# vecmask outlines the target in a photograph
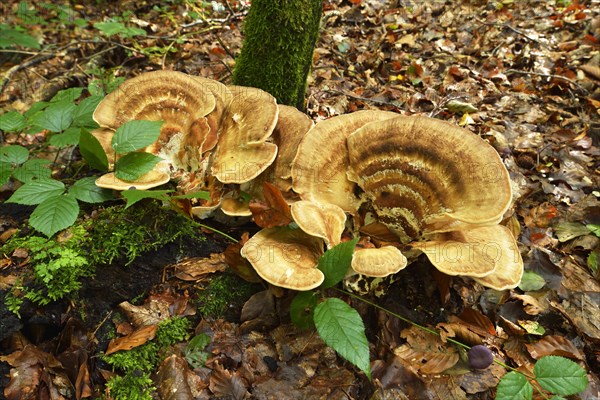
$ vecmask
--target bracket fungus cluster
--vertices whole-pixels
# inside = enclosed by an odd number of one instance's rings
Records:
[[[237,198],[241,191],[259,186],[251,182],[269,176],[285,190],[291,188],[290,165],[295,154],[292,150],[294,140],[287,140],[289,136],[300,137],[312,126],[312,121],[304,114],[292,107],[277,105],[275,98],[260,89],[224,85],[216,81],[173,71],[155,71],[142,74],[124,82],[98,105],[93,116],[100,127],[91,133],[99,140],[110,161],[118,159],[110,145],[116,130],[125,123],[134,120],[162,121],[158,140],[140,151],[151,153],[163,159],[153,170],[133,181],[125,181],[116,177],[113,171],[96,180],[97,186],[119,190],[133,188],[144,190],[175,180],[179,192],[186,193],[204,190],[210,192],[210,199],[192,207],[191,212],[202,219],[219,207],[230,216],[250,215],[247,204],[240,204]]]
[[[481,138],[463,129],[442,121],[420,116],[405,116],[385,111],[362,111],[330,118],[314,124],[308,116],[294,108],[277,104],[272,96],[258,89],[224,85],[218,82],[171,71],[148,72],[125,82],[101,102],[93,116],[100,126],[94,133],[110,158],[116,158],[110,144],[116,129],[129,120],[164,121],[157,141],[142,150],[163,158],[152,171],[133,182],[120,181],[110,172],[96,181],[98,186],[123,190],[130,188],[146,189],[174,180],[182,193],[208,189],[212,199],[191,209],[196,216],[204,217],[217,208],[232,216],[252,216],[263,229],[243,244],[240,251],[261,277],[273,285],[298,290],[317,288],[324,280],[323,272],[316,268],[323,251],[351,237],[360,237],[352,259],[351,272],[379,278],[396,273],[407,266],[406,250],[423,252],[436,268],[449,275],[468,276],[486,286],[499,290],[515,287],[520,282],[523,266],[515,239],[507,228],[499,224],[510,205],[512,196],[508,173],[496,151]],[[270,205],[279,222],[265,226],[253,212],[251,200]]]

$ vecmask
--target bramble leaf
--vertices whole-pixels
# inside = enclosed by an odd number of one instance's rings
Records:
[[[0,162],[18,165],[24,163],[28,159],[29,155],[29,150],[23,146],[17,145],[8,145],[0,148]]]
[[[47,198],[37,206],[30,216],[29,222],[32,227],[49,237],[53,236],[58,231],[65,229],[74,224],[79,212],[79,205],[74,197],[67,195],[60,195]]]
[[[117,129],[112,139],[112,146],[117,154],[121,154],[131,152],[142,149],[158,140],[160,133],[160,128],[163,122],[158,121],[134,120],[125,123]]]
[[[33,118],[36,125],[52,132],[61,132],[70,126],[73,120],[73,114],[76,108],[76,105],[68,101],[59,101],[61,102],[52,103],[42,112],[38,114]]]
[[[64,191],[65,187],[63,183],[59,181],[51,179],[42,179],[26,183],[15,191],[11,197],[6,201],[10,203],[16,203],[26,205],[36,205],[41,203],[47,199],[61,195]]]
[[[171,190],[146,190],[131,189],[120,192],[121,194],[127,201],[125,208],[129,207],[141,200],[147,198],[151,198],[165,200],[167,199],[167,194],[173,191]]]
[[[18,180],[24,183],[27,183],[35,179],[42,180],[47,179],[51,179],[52,171],[48,167],[51,161],[44,159],[34,158],[27,161],[13,171],[13,177]]]
[[[328,288],[334,286],[343,279],[351,265],[352,257],[358,238],[353,239],[353,240],[341,243],[326,251],[320,259],[317,268],[324,272],[325,278],[321,286],[324,288]]]
[[[306,329],[311,328],[314,324],[313,320],[315,307],[317,306],[317,297],[315,291],[298,292],[290,304],[290,316],[293,324],[301,329]]]
[[[314,313],[314,322],[319,334],[326,344],[332,348],[344,358],[356,366],[366,374],[369,380],[371,376],[369,357],[369,346],[368,341],[365,335],[365,330],[363,322],[357,311],[341,300],[336,298],[330,298],[316,306]]]
[[[100,203],[114,198],[111,190],[98,187],[95,183],[97,177],[88,177],[77,180],[69,190],[69,194],[81,201],[89,203]]]
[[[497,387],[496,400],[532,400],[533,388],[524,375],[518,372],[512,371],[503,376]]]
[[[157,163],[161,161],[161,158],[149,153],[141,152],[132,152],[119,159],[115,164],[115,176],[120,179],[127,181],[134,181],[143,175],[151,171]]]
[[[539,359],[534,366],[534,372],[537,381],[541,387],[555,394],[564,395],[573,395],[584,391],[588,384],[586,371],[576,363],[564,357],[558,356],[546,356]]]
[[[52,136],[49,140],[50,145],[60,148],[76,145],[79,143],[80,136],[80,132],[81,132],[80,128],[74,127],[69,127],[62,133],[56,134]]]
[[[0,130],[7,132],[13,132],[21,130],[25,127],[25,120],[24,116],[19,113],[15,111],[11,111],[0,115]]]
[[[82,155],[86,161],[91,167],[100,171],[108,171],[108,160],[106,154],[99,141],[85,129],[81,129],[79,144],[79,148]]]

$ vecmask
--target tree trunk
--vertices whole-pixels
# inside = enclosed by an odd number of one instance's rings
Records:
[[[307,79],[311,66],[314,47],[319,35],[320,20],[322,12],[322,0],[253,0],[244,24],[243,32],[245,36],[241,52],[237,59],[233,75],[233,83],[237,85],[257,87],[271,93],[280,104],[292,105],[303,111]]]

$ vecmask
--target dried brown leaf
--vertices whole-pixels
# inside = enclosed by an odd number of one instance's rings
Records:
[[[186,361],[181,357],[175,355],[171,355],[162,362],[159,368],[157,382],[157,390],[162,400],[193,400],[194,398],[193,394],[187,379],[188,373],[191,372]]]
[[[155,325],[164,320],[170,317],[169,302],[162,300],[151,300],[140,306],[136,306],[126,301],[119,304],[119,308],[123,311],[131,323],[136,328],[144,326]]]
[[[395,349],[394,354],[411,363],[412,367],[420,372],[426,374],[438,374],[454,366],[459,361],[459,355],[454,347],[446,346],[438,336],[425,332],[418,328],[414,327],[410,327],[401,332],[401,336],[407,338],[407,343]]]
[[[546,336],[534,343],[526,343],[525,345],[531,356],[536,360],[542,357],[549,355],[561,356],[579,360],[584,360],[584,357],[574,344],[563,336],[551,335],[550,336]]]
[[[111,340],[106,351],[105,355],[111,354],[121,350],[130,350],[133,348],[140,346],[153,339],[155,336],[158,325],[149,325],[138,329],[127,336]]]
[[[280,190],[275,186],[267,182],[263,182],[263,195],[266,201],[255,200],[251,200],[249,206],[251,212],[255,223],[262,228],[270,228],[278,226],[285,226],[292,222],[292,217],[289,205],[283,196]]]
[[[235,400],[239,400],[249,398],[250,395],[246,389],[246,385],[239,375],[239,371],[232,373],[224,369],[217,363],[216,363],[212,373],[211,372],[209,387],[212,393],[218,396],[226,396]]]
[[[212,273],[220,271],[225,271],[227,268],[227,264],[225,261],[225,257],[223,253],[213,253],[208,257],[200,257],[188,258],[178,262],[176,264],[172,265],[176,272],[175,275],[179,279],[187,281],[197,281]]]

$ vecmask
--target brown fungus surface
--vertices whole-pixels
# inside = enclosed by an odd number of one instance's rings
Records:
[[[268,168],[275,160],[278,146],[268,141],[275,127],[278,117],[278,108],[274,97],[259,89],[249,87],[229,86],[232,98],[223,118],[218,142],[213,155],[212,168],[212,173],[220,181],[224,183],[245,183],[255,178]]]
[[[346,212],[355,214],[360,204],[354,193],[355,183],[348,180],[346,174],[348,167],[348,152],[346,144],[347,137],[353,132],[367,123],[397,117],[397,113],[373,110],[367,110],[333,117],[319,122],[310,130],[306,134],[301,142],[294,160],[291,173],[293,182],[293,189],[304,200],[335,204]]]
[[[399,116],[395,118],[366,124],[348,137],[349,167],[348,178],[359,185],[364,192],[363,198],[375,211],[379,220],[388,226],[405,242],[433,233],[455,231],[475,225],[493,225],[498,223],[510,205],[512,193],[507,171],[496,151],[479,137],[459,127],[431,118],[415,116]]]

